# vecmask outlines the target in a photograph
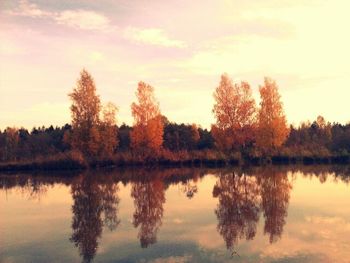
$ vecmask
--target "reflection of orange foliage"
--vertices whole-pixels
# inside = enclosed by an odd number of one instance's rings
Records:
[[[213,190],[213,196],[219,198],[219,203],[215,212],[218,219],[218,224],[217,228],[219,232],[223,237],[226,243],[227,249],[233,249],[240,239],[252,240],[255,236],[257,228],[257,223],[259,219],[259,188],[255,178],[253,177],[247,177],[246,175],[240,176],[234,172],[231,174],[221,174]]]
[[[280,100],[280,96],[278,92],[278,88],[276,82],[269,78],[265,78],[263,87],[262,85],[259,90],[261,98],[260,107],[258,118],[258,131],[257,142],[260,147],[264,149],[272,149],[281,146],[284,142],[289,134],[289,130],[287,124],[285,115],[283,111],[282,104]]]
[[[72,210],[73,215],[72,224],[72,233],[70,241],[74,243],[83,259],[83,262],[91,262],[93,259],[97,251],[99,243],[98,241],[102,234],[103,226],[107,227],[112,231],[116,229],[120,222],[117,215],[120,200],[117,194],[119,189],[117,185],[109,179],[112,179],[107,176],[97,176],[96,174],[86,173],[76,178],[71,187],[71,192],[73,201]],[[98,181],[99,178],[103,178],[102,181]]]
[[[135,208],[134,219],[133,223],[136,228],[140,225],[140,230],[138,235],[142,247],[148,247],[148,245],[156,243],[157,237],[157,232],[162,223],[163,211],[163,205],[165,201],[164,183],[160,180],[152,180],[154,181],[142,182],[137,182],[132,185],[131,195],[134,199]]]
[[[225,74],[221,76],[220,84],[216,89],[214,93],[215,104],[214,105],[213,112],[216,118],[216,125],[212,127],[214,137],[218,147],[223,150],[230,150],[235,146],[242,146],[253,140],[253,133],[255,122],[255,112],[256,114],[255,102],[252,96],[252,92],[250,86],[247,82],[242,82],[239,84],[233,84],[230,78]]]
[[[268,169],[260,174],[259,180],[259,184],[261,188],[262,209],[265,219],[264,233],[269,235],[269,240],[271,244],[281,238],[283,232],[283,228],[286,222],[287,213],[290,195],[290,191],[292,188],[292,184],[289,182],[288,177],[286,172],[279,172],[272,169]]]
[[[138,104],[132,102],[131,108],[134,119],[134,126],[132,131],[130,135],[131,145],[133,149],[137,151],[143,155],[147,152],[151,151],[157,153],[161,147],[163,142],[163,124],[162,119],[159,108],[159,104],[156,100],[154,96],[154,89],[149,85],[143,82],[139,82],[138,87],[136,94],[138,100]]]

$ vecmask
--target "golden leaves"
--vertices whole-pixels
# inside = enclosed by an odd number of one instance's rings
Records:
[[[275,148],[279,147],[283,144],[287,137],[289,133],[289,127],[288,129],[286,118],[283,110],[283,106],[280,100],[280,96],[276,82],[269,78],[265,78],[264,85],[259,87],[260,95],[261,99],[259,112],[258,117],[258,131],[257,142],[260,147],[266,150]]]
[[[240,147],[244,147],[256,141],[259,147],[266,150],[273,149],[282,145],[288,136],[289,131],[278,91],[277,83],[269,78],[265,78],[264,85],[259,88],[261,98],[260,107],[257,113],[255,102],[252,96],[252,92],[250,86],[246,81],[239,84],[233,84],[228,75],[224,74],[221,77],[220,85],[215,89],[214,96],[215,102],[213,112],[216,118],[216,124],[212,126],[211,131],[217,146],[220,150],[231,151]]]
[[[158,152],[162,145],[163,141],[163,123],[162,118],[160,114],[159,104],[156,100],[154,96],[154,91],[153,87],[143,82],[139,82],[138,87],[136,94],[137,99],[139,103],[132,103],[131,108],[134,119],[134,126],[132,131],[130,135],[131,143],[132,148],[137,152],[143,156],[148,153],[151,152],[155,153]]]
[[[221,76],[221,80],[213,95],[215,100],[213,111],[216,118],[216,125],[211,128],[217,145],[222,150],[231,150],[236,146],[243,146],[251,140],[253,130],[256,120],[256,114],[255,101],[252,96],[252,92],[250,86],[247,82],[242,82],[239,84],[233,84],[231,79],[225,74]]]
[[[103,157],[108,157],[112,155],[118,143],[117,136],[116,117],[117,107],[111,102],[107,103],[102,112],[103,118],[102,120],[100,119],[101,107],[100,97],[96,93],[96,87],[92,76],[84,69],[83,69],[77,82],[76,86],[73,91],[69,96],[72,101],[71,109],[72,121],[72,132],[69,134],[65,134],[65,140],[71,145],[73,149],[78,150],[83,153],[87,157],[93,157],[99,154]]]

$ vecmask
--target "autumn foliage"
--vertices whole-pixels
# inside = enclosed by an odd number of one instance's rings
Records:
[[[72,147],[73,148],[78,150],[86,156],[92,156],[97,155],[100,143],[99,124],[100,121],[99,116],[101,105],[100,98],[96,93],[96,89],[94,81],[91,75],[86,70],[82,70],[80,77],[77,82],[76,86],[73,91],[69,96],[72,102],[71,108],[72,124],[72,131],[68,140]]]
[[[117,138],[117,132],[115,115],[117,110],[116,106],[112,103],[108,103],[103,110],[103,117],[101,121],[101,104],[99,96],[96,93],[96,88],[95,83],[91,75],[84,69],[81,73],[73,92],[69,96],[72,101],[71,109],[72,121],[72,130],[64,136],[66,140],[72,148],[81,152],[85,157],[92,158],[97,156],[104,157],[112,155],[118,143]]]
[[[259,87],[260,103],[256,106],[251,87],[247,82],[234,83],[227,74],[222,74],[220,82],[213,95],[214,99],[213,113],[216,121],[209,130],[194,124],[177,123],[170,121],[160,112],[159,104],[154,95],[154,87],[139,81],[136,93],[137,101],[130,106],[134,122],[132,127],[124,123],[118,127],[116,117],[118,109],[111,101],[102,106],[94,80],[86,70],[82,70],[73,91],[69,95],[72,103],[70,107],[72,122],[61,127],[35,127],[30,131],[24,128],[7,128],[0,132],[0,169],[12,170],[19,169],[72,169],[81,167],[109,165],[113,164],[124,165],[139,163],[149,163],[198,165],[205,163],[212,165],[237,164],[241,162],[254,163],[275,162],[338,163],[350,163],[350,123],[345,125],[327,122],[321,115],[313,122],[304,122],[297,126],[288,126],[277,84],[271,78],[265,78],[263,85]]]
[[[252,142],[254,133],[254,129],[256,121],[256,114],[255,101],[252,96],[252,92],[250,86],[247,82],[242,82],[239,84],[233,84],[232,81],[227,74],[221,75],[221,80],[219,85],[216,89],[214,93],[215,104],[213,110],[216,120],[216,124],[212,126],[212,133],[218,148],[225,151],[231,151]]]
[[[286,117],[284,113],[282,103],[281,103],[277,85],[276,82],[269,78],[265,78],[264,85],[259,87],[260,95],[261,99],[259,112],[258,117],[258,131],[257,142],[258,146],[265,150],[274,149],[278,148],[284,143],[287,138],[289,131],[287,124]]]
[[[137,92],[136,90],[137,103],[132,103],[131,107],[132,115],[134,118],[134,125],[130,135],[131,145],[132,149],[139,155],[144,156],[148,154],[157,153],[161,149],[163,141],[163,125],[162,118],[159,107],[159,104],[156,100],[154,94],[154,88],[151,86],[143,82],[139,82],[138,85]]]

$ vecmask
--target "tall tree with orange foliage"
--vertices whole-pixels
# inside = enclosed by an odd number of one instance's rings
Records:
[[[76,87],[74,89],[69,95],[72,101],[71,109],[72,123],[72,131],[70,135],[65,137],[73,148],[80,151],[87,157],[91,157],[97,154],[100,148],[101,137],[99,129],[100,120],[99,116],[101,108],[101,104],[99,96],[96,93],[96,89],[94,81],[91,75],[84,69],[80,72],[80,77],[77,81]]]
[[[258,117],[258,128],[257,143],[259,147],[266,151],[270,151],[279,147],[284,143],[289,133],[289,129],[287,125],[286,117],[283,110],[283,106],[281,101],[281,97],[278,91],[278,87],[275,81],[269,78],[265,77],[264,81],[264,85],[259,87],[260,95],[261,99],[259,112]]]
[[[103,117],[100,125],[101,145],[100,143],[101,148],[101,152],[100,153],[102,157],[111,157],[119,143],[117,135],[118,130],[117,132],[116,114],[118,110],[118,109],[112,102],[108,102],[103,108],[102,113],[103,113]]]
[[[163,123],[162,118],[159,107],[159,104],[155,98],[154,93],[154,88],[151,86],[143,82],[139,82],[136,94],[137,99],[139,103],[132,103],[131,108],[134,119],[134,124],[133,129],[130,135],[131,147],[142,157],[144,157],[148,154],[153,154],[158,152],[162,146],[163,140]]]
[[[248,143],[253,141],[254,137],[254,129],[256,121],[256,112],[255,101],[252,96],[252,92],[250,86],[247,82],[242,82],[239,84],[233,84],[227,74],[223,74],[219,85],[216,89],[214,93],[215,104],[214,105],[213,112],[216,118],[216,124],[212,126],[212,132],[218,148],[225,151],[230,151],[239,146],[243,147]]]

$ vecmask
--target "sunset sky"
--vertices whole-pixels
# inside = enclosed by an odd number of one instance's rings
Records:
[[[68,93],[72,90],[82,68],[86,68],[94,77],[98,91],[103,102],[112,101],[119,107],[118,122],[132,124],[130,105],[134,100],[138,81],[142,80],[154,86],[162,113],[172,121],[199,124],[208,128],[214,121],[212,110],[214,89],[218,84],[222,73],[227,72],[235,81],[246,80],[252,85],[255,97],[259,102],[258,87],[263,81],[264,76],[270,76],[278,83],[289,123],[297,124],[303,120],[314,120],[319,115],[323,115],[326,120],[347,123],[350,119],[350,50],[349,17],[350,3],[346,0],[323,1],[310,0],[192,1],[165,1],[59,0],[0,0],[0,129],[10,126],[23,126],[27,128],[44,125],[62,125],[70,120]]]

